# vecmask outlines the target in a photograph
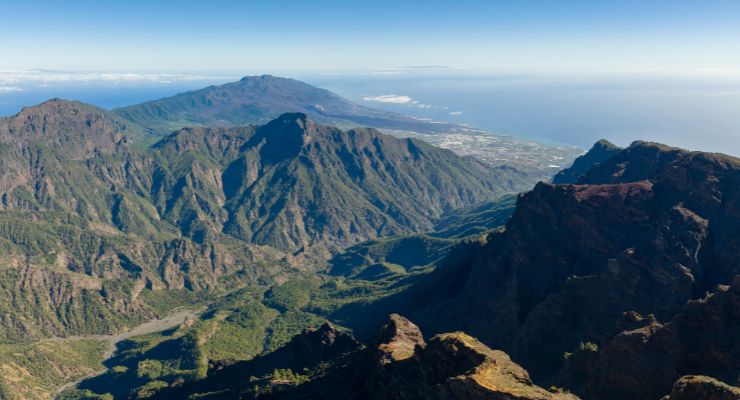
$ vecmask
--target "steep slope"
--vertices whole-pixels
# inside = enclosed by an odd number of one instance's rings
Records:
[[[132,145],[142,130],[110,112],[76,102],[52,100],[0,121],[0,289],[9,301],[0,305],[8,316],[0,322],[0,332],[9,339],[32,339],[52,335],[110,332],[161,312],[171,292],[203,293],[207,290],[226,290],[260,280],[265,283],[295,267],[314,269],[313,260],[330,256],[326,251],[378,236],[430,229],[441,213],[523,188],[516,169],[492,167],[412,139],[395,139],[368,128],[345,131],[316,124],[303,114],[288,114],[264,126],[233,128],[186,128],[166,137],[149,150]],[[171,294],[179,299],[191,299],[190,295]]]
[[[657,398],[668,392],[676,379],[687,374],[708,375],[732,384],[738,384],[738,372],[740,368],[740,343],[737,339],[740,334],[740,275],[731,286],[722,286],[715,292],[702,299],[691,301],[672,319],[664,324],[650,317],[644,318],[634,313],[625,314],[624,330],[605,342],[596,352],[576,352],[570,359],[566,369],[573,385],[588,398],[612,399]],[[674,388],[671,398],[686,390],[683,384]],[[733,389],[736,397],[740,393],[740,389]]]
[[[206,378],[179,386],[174,378],[161,379],[162,395],[208,393],[215,398],[238,398],[258,394],[264,398],[321,397],[433,398],[437,396],[479,398],[550,398],[567,394],[546,392],[533,385],[564,387],[586,398],[649,400],[691,391],[732,394],[740,372],[737,344],[740,213],[740,160],[723,155],[686,151],[652,143],[638,142],[592,167],[580,178],[582,184],[538,184],[532,191],[518,197],[516,210],[505,227],[468,240],[407,236],[361,244],[332,259],[333,272],[343,276],[323,283],[290,281],[265,293],[263,302],[281,313],[325,318],[352,329],[355,338],[368,342],[390,311],[410,315],[425,332],[442,335],[421,341],[420,331],[396,317],[387,325],[378,344],[364,348],[347,334],[327,326],[313,332],[311,344],[300,338],[285,350],[238,363],[216,362]],[[279,159],[282,154],[312,142],[321,143],[319,126],[305,134],[309,121],[298,119],[300,138],[285,136],[280,151],[269,150],[254,159]],[[217,139],[207,152],[214,159],[238,160],[240,154]],[[258,128],[235,136],[243,146],[260,137]],[[502,353],[490,350],[483,343],[501,349],[532,373],[532,379]],[[718,381],[710,384],[679,379],[696,373]],[[454,330],[469,332],[482,342],[462,333],[442,334]],[[351,344],[325,351],[337,342]],[[490,394],[491,388],[506,389],[504,393]],[[256,152],[269,148],[267,139]]]
[[[571,166],[559,172],[553,179],[554,184],[576,184],[590,168],[595,165],[605,161],[621,152],[622,149],[607,141],[602,139],[594,144],[594,146],[586,153],[576,158]]]
[[[444,214],[435,225],[434,230],[430,235],[435,237],[450,238],[461,238],[483,234],[492,229],[505,225],[513,214],[516,206],[517,197],[513,195],[509,195],[498,199],[484,202],[473,206],[460,208]]]
[[[463,127],[451,124],[433,124],[405,116],[357,105],[329,91],[292,79],[264,75],[245,77],[239,81],[179,94],[171,97],[116,109],[114,112],[122,117],[147,127],[152,131],[162,134],[187,126],[231,127],[252,124],[263,124],[287,112],[301,112],[320,122],[334,125],[351,126],[370,126],[380,128],[426,132],[434,132],[448,130],[467,130]]]
[[[624,312],[635,311],[643,315],[653,314],[658,321],[670,321],[689,301],[701,298],[718,285],[728,284],[740,273],[738,248],[740,160],[722,155],[685,151],[651,143],[637,142],[615,156],[591,168],[582,179],[590,184],[574,185],[538,184],[534,190],[519,197],[516,210],[504,231],[490,234],[487,242],[471,243],[438,263],[437,270],[402,293],[364,306],[350,305],[334,314],[347,326],[362,329],[384,312],[391,310],[411,315],[428,332],[441,332],[458,329],[469,332],[488,344],[507,351],[533,374],[536,382],[560,385],[558,373],[567,355],[575,351],[596,351],[612,338]],[[608,387],[615,398],[650,399],[649,395],[637,395],[623,382]],[[681,373],[702,373],[720,379],[727,379],[712,371],[689,364]],[[717,349],[719,359],[732,359],[734,349]],[[732,316],[728,315],[721,322],[732,334]],[[667,381],[668,386],[680,376],[673,375]],[[727,367],[737,376],[737,367]],[[619,371],[633,367],[624,364]]]
[[[458,209],[443,215],[435,226],[434,231],[417,234],[403,235],[370,240],[345,249],[329,260],[329,272],[334,275],[350,276],[357,279],[373,280],[397,274],[427,270],[436,266],[460,247],[467,246],[466,242],[478,241],[492,231],[501,229],[514,212],[517,196],[505,196],[497,200],[489,201],[472,206]]]
[[[155,146],[156,157],[166,163],[169,174],[160,191],[164,195],[156,200],[163,208],[163,217],[197,240],[223,231],[241,240],[292,250],[328,244],[344,246],[375,237],[430,229],[441,213],[506,193],[523,189],[518,171],[510,168],[491,168],[471,158],[464,158],[413,139],[396,139],[371,129],[342,130],[316,124],[304,114],[285,114],[262,127],[222,129],[186,129],[170,135]]]
[[[0,323],[0,334],[5,339],[27,341],[42,337],[111,332],[166,311],[158,307],[157,301],[167,302],[169,293],[153,293],[162,288],[200,290],[214,287],[223,276],[249,271],[246,279],[257,279],[267,268],[254,262],[271,258],[270,253],[244,243],[237,246],[227,240],[205,243],[195,243],[179,235],[178,228],[162,220],[152,198],[165,169],[145,151],[132,146],[133,138],[144,134],[141,129],[111,113],[88,105],[55,99],[0,120],[0,273],[0,290],[5,300],[0,303],[4,317]],[[171,291],[174,298],[193,299]]]

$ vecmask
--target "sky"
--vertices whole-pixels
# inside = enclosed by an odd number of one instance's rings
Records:
[[[560,0],[495,0],[417,1],[399,0],[347,1],[306,0],[178,1],[86,1],[0,0],[0,70],[40,70],[173,73],[224,73],[249,71],[286,72],[333,71],[362,73],[408,66],[446,66],[464,70],[499,72],[509,71],[587,73],[623,72],[694,73],[740,74],[740,1]]]
[[[369,1],[335,0],[87,1],[0,0],[0,115],[12,115],[22,108],[55,97],[79,100],[107,108],[133,104],[254,75],[269,74],[295,78],[328,89],[361,104],[420,117],[470,124],[497,133],[586,147],[604,137],[625,146],[633,140],[648,139],[699,150],[719,151],[740,155],[740,1],[710,0],[444,0],[377,0]]]

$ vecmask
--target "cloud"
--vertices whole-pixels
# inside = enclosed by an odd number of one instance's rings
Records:
[[[402,69],[407,70],[447,70],[456,69],[456,68],[452,66],[442,65],[418,65],[414,66],[408,66],[402,67]]]
[[[454,116],[458,116],[462,114],[462,111],[456,111],[454,112],[449,112],[449,115]]]
[[[372,70],[364,71],[344,71],[324,72],[323,75],[395,75],[413,73],[419,73],[443,71],[448,71],[459,70],[459,68],[453,66],[439,65],[418,65],[416,66],[386,67],[376,68]]]
[[[23,89],[19,87],[15,86],[0,86],[0,93],[6,93],[19,92],[23,91]]]
[[[401,105],[405,105],[409,107],[415,107],[421,109],[448,109],[448,107],[444,107],[436,106],[431,105],[422,103],[417,100],[413,99],[411,96],[390,94],[390,95],[369,96],[363,97],[363,101],[384,103]]]
[[[402,95],[398,95],[390,94],[392,95],[368,96],[363,98],[364,101],[385,103],[400,104],[415,104],[419,103],[415,101],[409,96]]]
[[[18,71],[0,71],[0,87],[14,87],[18,88],[18,85],[44,85],[52,83],[89,83],[102,82],[107,83],[142,82],[165,84],[169,84],[182,81],[193,81],[223,79],[236,79],[240,77],[217,76],[201,74],[163,73],[125,73],[117,72],[113,73],[107,72],[75,72],[40,70],[22,70]]]

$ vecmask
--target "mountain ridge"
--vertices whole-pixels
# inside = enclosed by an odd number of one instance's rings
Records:
[[[303,114],[286,114],[271,125],[230,128],[186,128],[162,139],[150,148],[143,148],[130,138],[144,131],[108,111],[80,103],[55,99],[0,120],[0,249],[4,259],[0,289],[9,293],[20,278],[27,287],[9,297],[17,299],[0,330],[13,339],[34,339],[48,335],[106,332],[161,313],[145,300],[153,293],[182,290],[197,293],[218,288],[224,280],[231,280],[222,290],[262,279],[268,281],[298,268],[316,270],[319,260],[330,257],[330,251],[371,238],[432,227],[437,217],[449,209],[478,202],[496,194],[517,190],[516,170],[497,169],[413,139],[396,139],[368,129],[345,131],[313,123]],[[36,303],[57,305],[67,310],[63,315],[48,307],[35,307]],[[40,315],[28,319],[27,310],[37,310]],[[90,312],[103,316],[103,321],[93,321]]]
[[[740,252],[737,246],[737,183],[740,178],[740,158],[685,150],[639,141],[611,157],[594,164],[576,184],[554,185],[540,182],[534,189],[518,197],[515,211],[504,230],[490,233],[486,241],[458,246],[429,274],[404,291],[371,304],[349,306],[334,315],[360,335],[390,310],[408,315],[426,331],[436,333],[453,330],[467,331],[489,345],[511,353],[513,359],[529,370],[535,382],[544,385],[564,385],[557,376],[570,354],[597,353],[594,357],[603,357],[600,368],[580,370],[592,383],[588,387],[564,382],[566,387],[588,398],[609,393],[611,399],[647,399],[666,394],[677,379],[686,374],[703,374],[736,385],[728,376],[738,372],[737,365],[723,361],[699,367],[698,361],[685,363],[660,378],[660,385],[650,394],[639,389],[650,385],[617,374],[629,375],[629,360],[610,348],[609,342],[625,328],[619,328],[624,313],[652,314],[657,321],[669,321],[709,292],[716,298],[731,298],[725,285],[736,287]],[[730,312],[710,322],[718,329],[712,332],[687,327],[686,337],[707,339],[729,337],[736,331],[737,315]],[[730,359],[738,351],[735,345],[710,346],[720,360]],[[643,365],[655,365],[649,350],[635,370],[646,375]],[[620,380],[620,385],[607,385],[609,374]],[[622,367],[609,370],[609,362],[618,359]],[[625,333],[623,339],[628,345],[634,334]]]
[[[370,126],[381,128],[428,132],[437,132],[443,130],[453,130],[462,131],[471,129],[448,123],[429,123],[410,117],[358,105],[325,89],[318,88],[297,80],[266,75],[244,77],[238,81],[177,94],[173,96],[140,104],[116,108],[113,112],[124,118],[145,126],[153,132],[162,134],[191,125],[219,127],[230,127],[249,124],[263,124],[286,112],[302,112],[323,123],[329,123],[347,128],[353,126]]]

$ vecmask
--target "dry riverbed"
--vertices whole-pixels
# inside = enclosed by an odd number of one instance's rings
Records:
[[[44,340],[53,342],[64,341],[87,340],[95,340],[108,343],[108,348],[103,355],[103,362],[110,358],[115,352],[117,348],[117,344],[125,340],[138,336],[159,332],[176,327],[189,319],[194,319],[200,316],[206,309],[205,307],[195,310],[182,310],[163,318],[157,318],[139,325],[128,331],[109,335],[83,335],[46,339]],[[72,382],[68,382],[57,390],[55,396],[66,390],[75,386],[84,380],[104,373],[106,369],[101,370]]]

